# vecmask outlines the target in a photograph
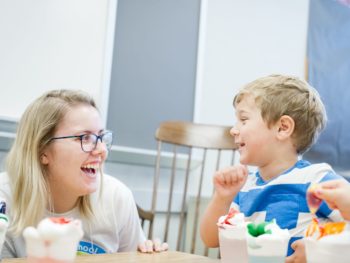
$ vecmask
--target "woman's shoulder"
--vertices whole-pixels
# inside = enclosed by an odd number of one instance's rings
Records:
[[[131,191],[125,184],[115,177],[112,176],[107,174],[104,174],[102,180],[102,191],[103,195],[108,195],[112,194],[116,195],[120,197],[127,197],[132,196],[132,192]]]
[[[8,182],[9,178],[8,179],[8,174],[5,172],[0,172],[0,181],[1,183]]]
[[[8,193],[10,192],[9,179],[8,174],[5,172],[0,172],[0,192],[4,192]]]
[[[103,180],[103,187],[121,188],[128,189],[129,189],[124,183],[117,178],[112,176],[108,174],[104,174],[103,177],[102,182]]]

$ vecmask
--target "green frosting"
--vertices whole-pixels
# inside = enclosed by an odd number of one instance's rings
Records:
[[[248,231],[251,236],[256,237],[257,237],[264,234],[272,234],[271,230],[265,230],[265,228],[267,225],[273,223],[271,222],[263,222],[261,223],[256,224],[254,223],[249,223],[247,226]]]

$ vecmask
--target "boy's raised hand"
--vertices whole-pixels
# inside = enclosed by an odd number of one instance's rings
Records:
[[[228,199],[232,200],[232,198],[236,195],[246,182],[248,174],[248,168],[244,165],[238,164],[238,165],[230,167],[217,171],[214,175],[213,181],[216,193],[217,196],[223,199]]]

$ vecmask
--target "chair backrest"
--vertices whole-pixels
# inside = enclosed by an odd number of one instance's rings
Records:
[[[184,240],[188,243],[187,252],[195,253],[196,240],[198,236],[198,222],[202,198],[203,182],[209,170],[209,175],[210,195],[212,191],[212,176],[215,170],[233,164],[236,147],[233,137],[229,133],[231,127],[201,124],[179,121],[169,121],[161,123],[157,130],[155,135],[158,145],[156,160],[152,202],[150,211],[145,211],[139,207],[140,218],[150,220],[149,226],[148,237],[152,238],[155,224],[159,229],[160,224],[156,224],[152,221],[158,217],[154,215],[163,214],[164,233],[163,240],[166,242],[177,240],[175,250],[184,251]],[[172,232],[177,232],[176,238],[172,238],[169,232],[170,227],[176,225],[175,223],[169,224],[175,213],[177,217],[177,231],[172,228]],[[167,192],[167,198],[165,195],[159,196],[160,181],[166,177],[167,190],[162,189],[162,194]],[[189,187],[192,192],[192,206],[189,205]],[[161,200],[164,206],[159,213],[160,202]],[[194,207],[194,211],[188,211],[187,207]],[[185,224],[193,226],[189,229],[187,225],[185,231]],[[191,212],[191,217],[190,219],[187,212]],[[206,248],[204,254],[209,253]],[[222,165],[225,158],[226,164]],[[168,149],[164,153],[164,147]],[[162,175],[167,171],[167,175]],[[212,169],[210,167],[209,162],[211,163]],[[169,153],[169,148],[172,149]],[[187,221],[191,219],[192,222]],[[164,169],[165,166],[169,167]]]

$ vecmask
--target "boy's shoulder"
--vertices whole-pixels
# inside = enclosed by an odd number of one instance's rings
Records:
[[[320,163],[312,164],[307,161],[303,160],[299,160],[294,167],[290,171],[286,173],[281,175],[281,180],[285,180],[290,183],[294,183],[298,184],[303,183],[303,184],[310,183],[316,183],[322,181],[326,177],[334,177],[334,179],[339,177],[328,163]]]
[[[316,183],[322,181],[327,177],[327,180],[332,179],[337,179],[342,177],[337,175],[329,164],[323,163],[311,164],[310,162],[303,160],[299,160],[294,166],[278,176],[271,180],[267,182],[263,182],[258,173],[254,173],[249,175],[247,182],[245,186],[249,188],[256,186],[261,187],[273,185],[288,184],[301,184]]]

